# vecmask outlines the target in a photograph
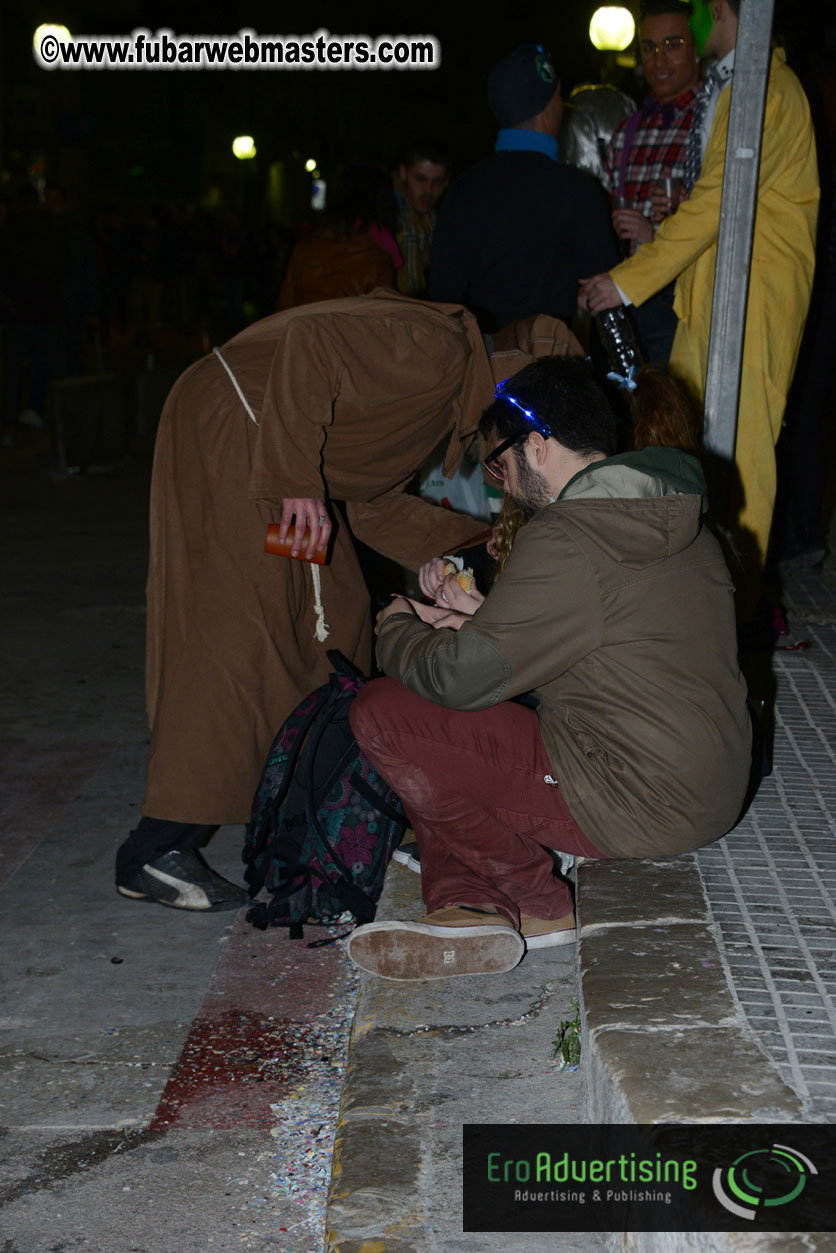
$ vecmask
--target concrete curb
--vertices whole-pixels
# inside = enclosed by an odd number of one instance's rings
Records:
[[[583,1052],[582,1069],[586,1120],[604,1123],[804,1122],[803,1105],[756,1043],[733,999],[694,857],[637,862],[581,861],[576,871],[580,934],[578,956]],[[394,984],[364,975],[350,1042],[326,1215],[326,1253],[425,1253],[431,1244],[421,1200],[428,1148],[421,1115],[422,1075],[429,1059],[420,1042],[440,1035],[438,1027],[421,1034],[421,1021],[430,1022],[420,985]],[[610,1248],[648,1253],[681,1253],[685,1250],[793,1249],[785,1234],[753,1236],[733,1233],[615,1233],[601,1237]],[[381,917],[409,917],[421,912],[419,876],[396,867],[387,877],[379,912]],[[470,1022],[472,981],[464,980],[457,1022]],[[809,1232],[801,1249],[823,1249]]]
[[[461,1177],[462,1125],[482,1122],[533,1123],[546,1119],[560,1123],[577,1123],[582,1094],[579,1072],[557,1070],[553,1045],[561,1018],[568,1018],[576,987],[574,949],[569,946],[529,952],[518,967],[504,974],[401,983],[362,974],[359,1000],[353,1023],[337,1130],[326,1218],[327,1253],[443,1253],[478,1248],[481,1253],[512,1248],[537,1253],[553,1248],[553,1236],[472,1234],[463,1230]],[[419,876],[395,863],[389,868],[378,912],[380,918],[413,918],[423,913]],[[571,1241],[564,1244],[565,1253],[581,1253]]]
[[[326,1212],[325,1253],[424,1253],[423,1217],[416,1205],[421,1167],[421,1132],[410,1117],[416,1081],[420,1081],[410,1057],[410,1041],[388,1026],[398,1018],[402,1003],[404,1031],[415,1025],[409,1010],[409,988],[361,974],[361,990],[352,1026]],[[422,912],[419,876],[411,872],[396,873],[388,872],[377,916],[389,918],[414,917]],[[384,1228],[380,1228],[381,1215],[386,1215]]]
[[[578,948],[585,1110],[590,1123],[805,1122],[803,1103],[758,1046],[735,1003],[711,925],[701,879],[693,857],[635,862],[580,862],[577,873]],[[802,1250],[832,1249],[830,1235],[774,1233],[610,1233],[609,1249],[661,1253]]]
[[[708,909],[693,857],[668,860],[604,862],[584,861],[578,867],[577,894],[580,935],[578,950],[587,1120],[611,1123],[783,1121],[804,1120],[803,1105],[759,1047],[738,1011],[725,975],[722,956],[710,927]],[[727,1080],[734,1074],[734,1092]]]

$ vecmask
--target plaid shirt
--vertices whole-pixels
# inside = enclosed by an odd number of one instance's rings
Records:
[[[436,215],[434,211],[429,214],[420,214],[413,210],[399,189],[396,188],[398,215],[398,225],[397,242],[403,258],[403,266],[397,271],[396,280],[398,290],[405,295],[421,298],[428,295],[431,245],[436,222]]]
[[[690,89],[664,107],[648,96],[638,111],[638,119],[626,164],[624,191],[620,190],[620,165],[627,131],[637,114],[620,123],[613,136],[608,151],[603,183],[612,198],[622,195],[635,201],[638,209],[649,219],[651,210],[650,186],[665,176],[685,178],[687,139],[692,123],[697,92]]]

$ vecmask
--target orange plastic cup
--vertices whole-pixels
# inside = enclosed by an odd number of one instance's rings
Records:
[[[279,541],[280,524],[268,524],[264,551],[269,554],[287,557],[294,557],[291,550],[295,534],[295,527],[291,526],[283,543]],[[320,565],[325,564],[327,557],[327,544],[315,550],[313,556],[309,558],[305,555],[310,538],[310,530],[306,529],[303,536],[301,551],[294,559],[306,561]]]

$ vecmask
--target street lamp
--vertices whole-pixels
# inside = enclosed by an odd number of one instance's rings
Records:
[[[307,172],[312,174],[316,170],[317,164],[316,160],[313,158],[309,158],[305,163],[305,169]]]
[[[589,31],[590,40],[599,51],[620,52],[629,47],[635,37],[635,21],[629,10],[620,6],[605,6],[596,10],[590,22]]]
[[[72,36],[68,28],[64,25],[51,23],[45,23],[38,26],[33,35],[33,50],[37,59],[43,64],[40,51],[44,39],[49,36],[63,44],[72,42]],[[51,65],[55,58],[49,58],[47,64]]]
[[[248,160],[255,157],[257,151],[253,137],[248,135],[237,136],[233,141],[232,146],[233,155],[240,160]]]

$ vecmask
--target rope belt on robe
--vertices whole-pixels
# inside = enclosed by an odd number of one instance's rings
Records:
[[[322,601],[321,582],[319,567],[312,563],[306,563],[311,573],[314,595],[314,605],[316,620],[314,635],[319,642],[324,642],[330,634],[330,627],[325,623],[324,608]],[[260,425],[241,388],[232,370],[218,347],[214,347],[213,351],[227,373],[242,403],[246,412],[255,425]]]

